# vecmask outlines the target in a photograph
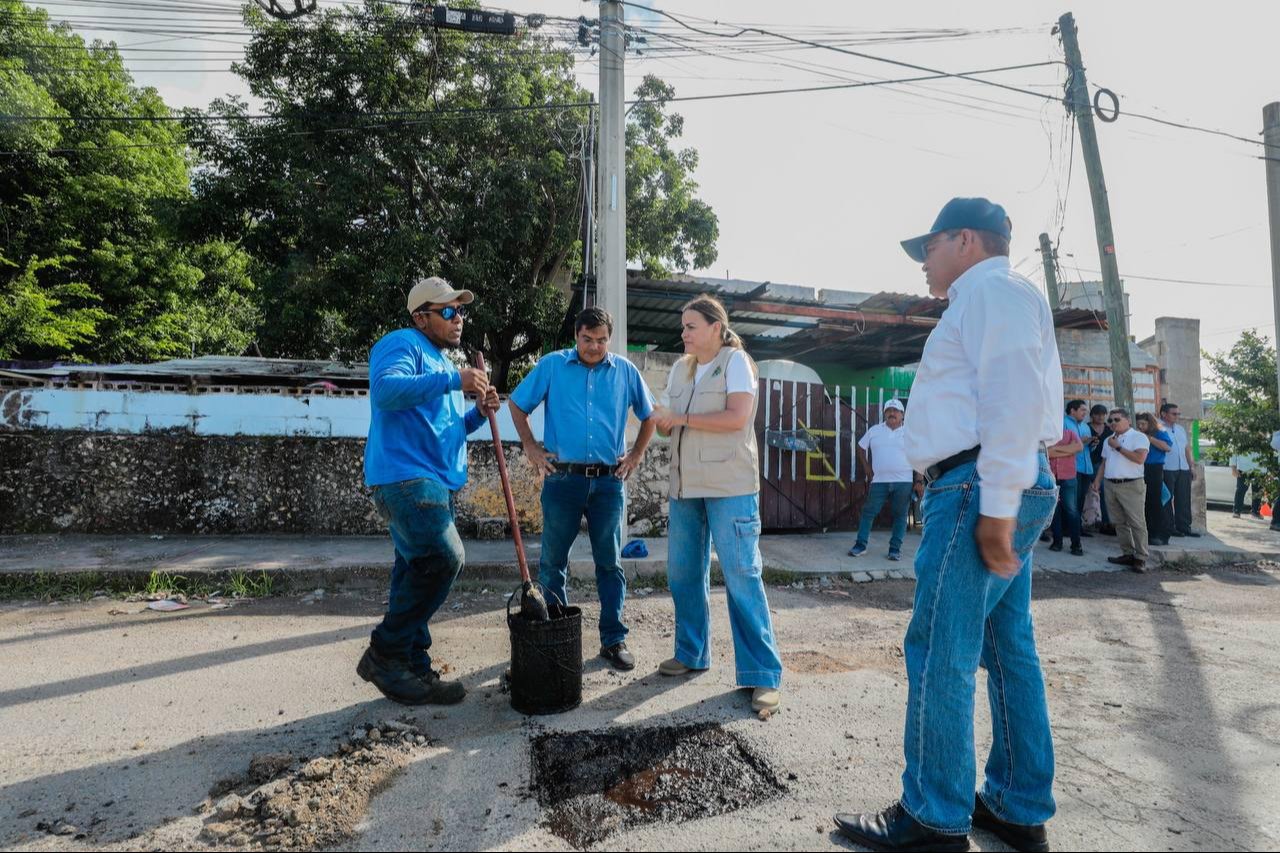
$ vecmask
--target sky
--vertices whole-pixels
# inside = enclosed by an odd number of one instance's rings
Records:
[[[1120,98],[1119,120],[1097,124],[1122,277],[1132,306],[1131,331],[1139,340],[1151,334],[1157,316],[1200,318],[1203,348],[1226,350],[1246,327],[1275,338],[1262,146],[1137,119],[1135,112],[1260,140],[1262,105],[1280,98],[1274,51],[1280,5],[1224,1],[1193,15],[1153,2],[1043,2],[1039,0],[987,0],[981,4],[648,0],[651,4],[701,29],[726,33],[747,24],[885,58],[952,72],[1062,60],[1060,41],[1050,30],[1063,11],[1075,13],[1089,84],[1110,88]],[[927,231],[941,205],[952,196],[985,196],[1006,206],[1014,225],[1011,261],[1035,282],[1043,282],[1037,235],[1046,230],[1057,242],[1065,279],[1098,279],[1099,263],[1086,173],[1069,117],[1060,102],[949,78],[910,85],[692,102],[672,105],[685,118],[683,144],[698,149],[700,196],[714,208],[721,222],[717,262],[699,274],[859,291],[926,292],[921,271],[901,250],[897,241]],[[154,85],[171,107],[202,107],[228,93],[248,94],[228,66],[245,40],[236,21],[210,22],[208,9],[234,6],[233,0],[50,0],[42,4],[55,19],[68,18],[83,36],[116,41],[139,85]],[[911,76],[916,72],[884,62],[753,36],[755,43],[696,34],[659,14],[628,6],[625,19],[649,40],[625,57],[629,90],[648,72],[663,77],[685,96]],[[984,76],[1020,88],[1060,96],[1064,67],[1052,65]],[[598,3],[579,0],[508,0],[498,6],[522,14],[598,17]],[[158,15],[180,27],[225,30],[196,40],[133,32],[134,19]],[[579,51],[577,68],[582,86],[598,91],[598,62]]]

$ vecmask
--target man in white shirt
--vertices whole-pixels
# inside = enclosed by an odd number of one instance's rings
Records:
[[[1172,446],[1166,456],[1164,467],[1164,480],[1172,495],[1172,499],[1165,507],[1165,528],[1175,537],[1198,537],[1202,535],[1192,529],[1191,483],[1194,478],[1195,467],[1187,431],[1178,421],[1181,415],[1178,404],[1165,402],[1160,409],[1160,418],[1173,440]]]
[[[1033,547],[1054,514],[1058,490],[1043,447],[1061,439],[1062,374],[1049,305],[1037,288],[1011,268],[1008,258],[1011,226],[1003,208],[984,199],[959,198],[946,204],[928,234],[902,243],[909,256],[922,263],[931,294],[951,301],[926,343],[905,424],[905,451],[911,467],[930,478],[923,502],[924,529],[915,564],[917,579],[913,613],[904,644],[909,687],[904,743],[906,767],[899,802],[877,814],[837,814],[837,828],[857,844],[880,850],[967,850],[970,826],[988,829],[1015,849],[1048,849],[1044,824],[1053,814],[1053,747],[1043,678],[1036,650],[1030,608]],[[986,667],[995,735],[980,792],[974,797],[973,689],[979,664]]]
[[[882,422],[869,428],[857,445],[857,458],[866,480],[870,484],[861,514],[860,525],[855,545],[849,551],[849,556],[860,557],[866,552],[873,523],[887,501],[890,505],[892,524],[888,559],[894,561],[901,560],[901,548],[906,529],[915,476],[906,458],[903,441],[905,433],[902,428],[905,409],[901,401],[895,398],[885,403],[882,412]]]
[[[1102,462],[1095,476],[1092,489],[1099,492],[1104,477],[1106,481],[1105,497],[1110,517],[1117,530],[1117,538],[1124,554],[1119,557],[1108,557],[1108,562],[1129,567],[1136,572],[1144,572],[1148,554],[1148,534],[1145,513],[1146,488],[1144,466],[1151,446],[1149,438],[1139,430],[1132,428],[1128,412],[1123,407],[1110,410],[1107,421],[1113,432],[1103,445]]]

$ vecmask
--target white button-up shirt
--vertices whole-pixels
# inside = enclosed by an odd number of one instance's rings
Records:
[[[1023,490],[1032,487],[1037,479],[1039,446],[1059,442],[1062,432],[1063,378],[1051,311],[1044,296],[1024,277],[1012,270],[1007,257],[994,257],[978,263],[961,275],[948,290],[949,305],[928,339],[912,389],[905,425],[906,454],[914,470],[921,471],[957,453],[982,445],[976,467],[981,480],[980,511],[982,515],[1005,518],[1017,516]]]
[[[1171,449],[1167,452],[1164,467],[1166,471],[1176,471],[1191,470],[1187,460],[1187,451],[1189,440],[1186,430],[1181,424],[1176,424],[1172,427],[1161,420],[1161,427],[1172,435]]]

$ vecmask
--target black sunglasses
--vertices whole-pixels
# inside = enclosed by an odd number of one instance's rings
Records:
[[[442,319],[448,322],[452,321],[456,317],[460,317],[465,319],[468,313],[464,306],[447,306],[441,309],[421,309],[414,313],[431,313],[439,315]]]
[[[1115,417],[1107,418],[1106,423],[1110,424],[1111,423],[1117,423],[1121,421],[1127,419],[1122,416]]]

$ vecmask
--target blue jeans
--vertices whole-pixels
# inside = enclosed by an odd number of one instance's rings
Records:
[[[1035,643],[1030,604],[1033,547],[1052,517],[1057,499],[1054,478],[1042,453],[1036,486],[1023,492],[1013,544],[1022,561],[1021,571],[1009,581],[986,570],[974,538],[979,516],[980,483],[973,462],[957,467],[929,485],[923,502],[924,530],[915,565],[917,581],[913,613],[904,644],[909,689],[904,741],[903,807],[918,821],[936,832],[960,834],[970,831],[976,773],[973,724],[976,671],[980,665],[986,668],[994,737],[979,794],[998,819],[1029,826],[1047,821],[1057,809],[1052,793],[1054,757],[1044,683]]]
[[[382,656],[408,661],[411,670],[423,676],[431,669],[431,659],[428,651],[432,643],[428,622],[444,602],[464,562],[463,546],[454,524],[454,495],[443,485],[430,479],[422,478],[373,487],[371,496],[380,516],[388,523],[395,551],[388,606],[382,622],[372,631],[371,644]]]
[[[734,641],[737,685],[741,687],[780,687],[782,671],[762,576],[762,559],[758,544],[761,528],[758,493],[734,497],[671,499],[668,538],[668,578],[675,608],[675,658],[689,668],[706,670],[710,665],[710,547],[713,539],[726,585],[732,637]]]
[[[1061,545],[1064,535],[1070,537],[1073,548],[1081,545],[1081,518],[1077,493],[1078,481],[1075,476],[1069,479],[1057,480],[1059,491],[1059,500],[1053,518],[1051,530],[1054,543]]]
[[[547,592],[549,601],[568,604],[567,583],[570,550],[579,532],[581,519],[586,516],[601,607],[599,629],[602,646],[608,647],[625,640],[628,632],[622,620],[626,591],[626,578],[620,562],[622,542],[622,516],[624,508],[624,482],[613,476],[591,478],[578,474],[559,472],[545,478],[541,496],[543,519],[539,580]]]
[[[889,548],[891,552],[899,552],[905,535],[913,486],[912,482],[897,482],[893,483],[872,483],[862,511],[856,544],[865,547],[868,543],[873,523],[887,500],[893,517]]]

